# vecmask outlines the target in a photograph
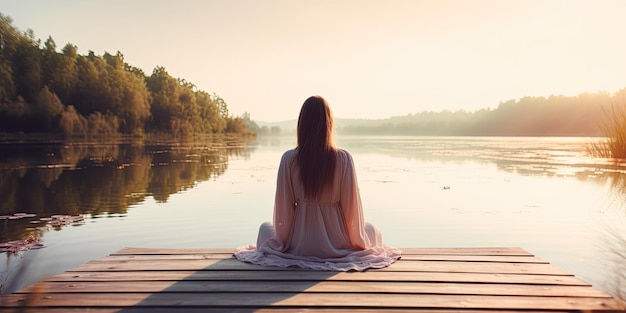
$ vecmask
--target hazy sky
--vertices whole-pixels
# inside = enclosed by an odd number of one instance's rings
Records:
[[[626,87],[626,1],[478,0],[451,1],[345,0],[330,1],[196,0],[0,0],[0,12],[13,18],[15,27],[23,31],[31,28],[42,41],[52,36],[59,50],[68,42],[77,46],[81,55],[91,50],[98,54],[122,52],[126,61],[150,74],[155,66],[163,66],[174,77],[184,78],[202,90],[220,95],[236,116],[248,111],[254,120],[271,121],[295,119],[304,100],[310,95],[319,94],[329,101],[336,117],[353,118],[383,118],[428,110],[475,110],[488,107],[495,108],[501,102],[526,96],[577,95],[583,92],[607,91],[612,93]]]

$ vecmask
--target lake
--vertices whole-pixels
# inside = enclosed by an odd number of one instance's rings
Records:
[[[44,247],[0,254],[1,293],[8,293],[125,247],[180,248],[232,248],[254,243],[259,224],[271,220],[277,167],[284,151],[295,146],[295,137],[268,137],[244,141],[214,141],[208,139],[185,143],[153,142],[139,144],[123,143],[4,142],[0,149],[0,242],[30,239]],[[336,143],[351,152],[355,163],[366,219],[379,227],[386,243],[398,247],[519,247],[624,300],[626,263],[626,164],[589,156],[585,149],[591,138],[516,137],[348,137],[339,135]]]

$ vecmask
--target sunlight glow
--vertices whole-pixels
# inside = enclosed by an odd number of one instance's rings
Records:
[[[122,52],[127,62],[149,73],[158,65],[163,66],[175,77],[183,78],[197,85],[199,89],[219,94],[226,100],[233,114],[250,113],[253,119],[267,121],[294,119],[303,100],[313,94],[320,94],[329,100],[337,117],[354,118],[383,118],[428,110],[476,110],[496,106],[501,102],[526,96],[575,95],[585,92],[615,92],[626,87],[626,47],[622,39],[626,21],[621,15],[626,11],[626,2],[617,0],[578,1],[542,0],[413,1],[405,0],[292,1],[280,0],[252,1],[120,1],[20,1],[0,0],[0,12],[13,18],[20,30],[33,29],[37,37],[45,40],[50,35],[61,48],[67,42],[77,45],[82,55],[92,50],[97,54]]]

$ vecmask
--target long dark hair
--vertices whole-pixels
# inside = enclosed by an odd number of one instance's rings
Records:
[[[330,182],[334,173],[336,162],[336,150],[333,139],[333,120],[330,108],[326,100],[319,96],[312,96],[307,99],[302,106],[298,120],[297,131],[297,154],[296,159],[298,164],[300,176],[305,190],[305,196],[309,198],[314,198],[320,194],[326,184]]]

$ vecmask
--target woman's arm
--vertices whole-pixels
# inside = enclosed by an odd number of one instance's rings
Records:
[[[350,241],[353,247],[360,249],[364,249],[370,246],[369,240],[365,232],[363,212],[356,174],[352,158],[350,154],[344,150],[340,150],[338,155],[343,169],[340,188],[340,206],[344,215],[346,226],[346,230]]]
[[[289,247],[291,241],[295,203],[293,188],[291,180],[291,165],[293,158],[289,157],[293,150],[283,153],[278,171],[274,210],[274,225],[276,232],[276,236],[282,245],[279,250],[284,251]]]

